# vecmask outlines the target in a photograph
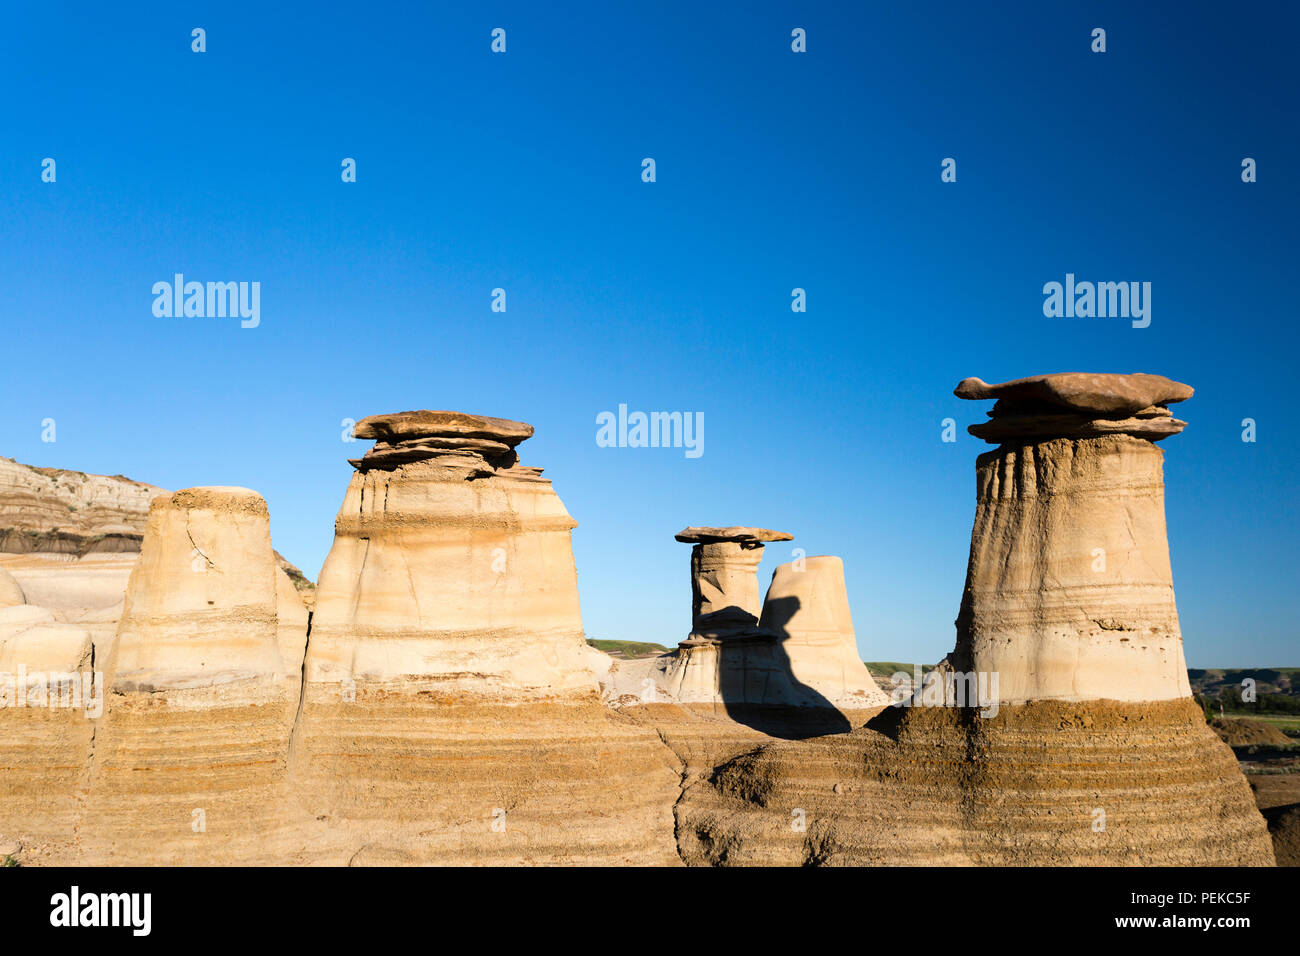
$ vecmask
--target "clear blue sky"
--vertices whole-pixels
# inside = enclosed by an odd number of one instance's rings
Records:
[[[688,549],[671,538],[685,524],[751,524],[791,531],[805,551],[843,556],[861,651],[866,658],[933,661],[951,649],[974,508],[974,458],[987,447],[963,431],[985,408],[950,395],[956,381],[1070,370],[1159,372],[1196,386],[1185,433],[1165,442],[1170,543],[1188,661],[1195,665],[1300,665],[1296,623],[1299,443],[1290,402],[1295,370],[1300,6],[1290,3],[846,4],[305,4],[218,3],[14,5],[0,34],[0,342],[0,453],[34,464],[127,475],[171,488],[208,484],[249,485],[269,500],[275,546],[314,577],[327,552],[357,446],[340,442],[341,419],[410,408],[447,408],[527,420],[538,429],[521,458],[546,470],[579,526],[573,538],[588,634],[673,644],[689,631]],[[179,271],[193,279],[261,282],[261,327],[245,330],[233,319],[156,319],[150,287]],[[1082,279],[1152,281],[1152,323],[1043,317],[1041,287],[1070,271]],[[618,407],[705,413],[705,451],[597,448],[595,417]],[[956,444],[939,441],[942,418],[960,423]],[[492,28],[507,29],[507,53],[489,52]],[[1258,183],[1241,182],[1242,157],[1258,160]],[[940,183],[942,158],[957,159],[958,182]],[[340,182],[342,158],[358,160],[358,182]],[[507,313],[489,311],[492,288],[507,289]],[[807,29],[808,53],[790,51],[792,28]],[[1107,29],[1107,53],[1090,52],[1092,28]],[[191,53],[191,28],[207,30],[207,53]],[[1258,420],[1258,442],[1240,441],[1242,418]],[[807,289],[807,313],[791,313],[792,288]],[[57,442],[41,443],[41,419],[57,420]],[[657,160],[657,183],[641,182],[642,158]],[[42,158],[56,159],[57,182],[41,182]],[[770,547],[761,578],[790,552]]]

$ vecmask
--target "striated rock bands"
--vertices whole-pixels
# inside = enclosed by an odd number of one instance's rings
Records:
[[[346,491],[312,617],[271,547],[265,501],[245,488],[193,488],[153,500],[115,641],[72,625],[58,611],[26,604],[42,579],[0,577],[0,667],[26,676],[0,679],[0,834],[51,863],[443,863],[1159,865],[1272,864],[1275,850],[1236,761],[1189,697],[1165,532],[1162,453],[1153,443],[1183,427],[1163,407],[1192,393],[1163,377],[1067,374],[993,385],[967,379],[957,394],[998,401],[979,433],[999,446],[978,458],[976,516],[954,650],[910,699],[890,708],[858,657],[840,559],[825,555],[780,565],[760,606],[756,571],[764,544],[791,536],[755,528],[686,528],[677,538],[692,544],[692,633],[673,655],[596,669],[583,637],[570,535],[575,524],[539,469],[520,466],[514,448],[533,432],[522,423],[449,412],[407,412],[363,419],[356,435],[375,439]],[[89,678],[104,710],[12,705]],[[1296,816],[1279,812],[1273,822],[1280,857],[1292,859]],[[977,706],[954,694],[971,677],[982,692]]]
[[[1270,865],[1275,861],[1267,830],[1231,751],[1209,729],[1187,686],[1165,531],[1161,452],[1139,428],[1064,437],[1034,421],[1049,407],[1068,412],[1072,431],[1081,422],[1129,417],[1142,422],[1164,419],[1153,407],[1190,397],[1191,389],[1155,376],[1041,376],[995,387],[967,379],[956,394],[1008,402],[994,419],[1008,426],[998,448],[977,461],[977,508],[955,649],[937,671],[955,687],[982,687],[980,700],[961,699],[933,681],[853,733],[766,745],[732,760],[688,786],[677,810],[680,851],[689,864]]]
[[[1206,729],[1203,716],[1191,700],[1148,703],[1093,702],[1081,704],[1056,701],[1004,706],[994,718],[980,718],[968,709],[947,707],[888,709],[863,728],[845,734],[770,744],[735,758],[687,789],[677,813],[681,853],[691,865],[1146,865],[1273,865],[1273,856],[1265,826],[1231,750]]]
[[[45,552],[71,555],[138,551],[151,499],[164,490],[120,476],[89,475],[80,472],[27,466],[0,456],[0,552],[17,553]]]
[[[365,419],[356,434],[380,439],[354,474],[336,522],[335,542],[322,570],[306,659],[303,701],[292,744],[291,775],[313,817],[327,819],[365,845],[355,862],[676,863],[671,809],[680,792],[678,763],[656,734],[603,707],[583,632],[570,534],[576,524],[538,468],[519,467],[512,448],[533,432],[522,423],[442,412],[415,412]]]
[[[951,661],[958,670],[998,675],[1000,700],[1012,703],[1034,699],[1151,701],[1190,697],[1169,560],[1164,511],[1163,452],[1148,441],[1121,435],[1087,439],[1055,439],[1034,444],[1005,445],[977,460],[977,501],[966,584],[957,623],[958,639]]]

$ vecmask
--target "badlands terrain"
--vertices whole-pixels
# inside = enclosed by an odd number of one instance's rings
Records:
[[[448,411],[406,411],[361,419],[355,436],[375,444],[357,460],[334,525],[334,542],[315,586],[272,549],[266,501],[250,488],[197,486],[173,492],[129,479],[0,463],[0,856],[20,864],[663,864],[1294,865],[1300,852],[1300,770],[1285,720],[1242,720],[1225,672],[1187,672],[1165,532],[1163,442],[1186,426],[1169,411],[1193,389],[1160,376],[1069,373],[992,385],[966,378],[955,394],[994,406],[970,432],[991,446],[976,462],[976,504],[953,650],[917,683],[861,661],[840,558],[814,555],[777,567],[764,595],[756,573],[765,545],[792,533],[752,526],[688,525],[676,535],[691,573],[692,629],[644,652],[621,641],[586,640],[569,535],[576,524],[540,468],[522,465],[517,451],[534,430],[522,422]],[[1274,671],[1273,692],[1287,697],[1290,672]]]

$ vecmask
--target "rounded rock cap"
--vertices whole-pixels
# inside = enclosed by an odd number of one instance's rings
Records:
[[[358,438],[392,443],[424,438],[475,438],[492,440],[513,447],[535,434],[532,425],[517,421],[445,410],[416,410],[368,416],[357,422],[353,434]]]
[[[691,526],[676,534],[675,540],[685,543],[704,543],[728,541],[757,543],[794,540],[792,534],[760,528],[740,526],[715,527]]]
[[[997,384],[989,384],[976,377],[963,379],[953,391],[956,396],[966,400],[998,399],[1045,402],[1079,412],[1106,416],[1117,415],[1130,415],[1154,405],[1164,405],[1183,401],[1192,397],[1194,390],[1189,386],[1159,375],[1140,373],[1129,374],[1072,372],[1032,376]]]

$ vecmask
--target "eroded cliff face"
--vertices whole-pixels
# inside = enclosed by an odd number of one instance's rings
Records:
[[[197,488],[155,497],[142,530],[141,552],[110,637],[32,604],[28,580],[0,576],[0,668],[25,674],[0,686],[0,836],[24,844],[23,863],[248,864],[1117,864],[1271,864],[1269,836],[1231,751],[1210,731],[1187,693],[1164,527],[1161,455],[1151,442],[1183,427],[1162,406],[1191,389],[1153,377],[1084,376],[958,388],[999,402],[991,422],[971,428],[999,446],[979,460],[976,522],[956,646],[938,674],[998,673],[974,707],[943,683],[921,687],[905,707],[887,707],[856,655],[841,562],[831,556],[779,567],[760,613],[751,561],[693,561],[694,630],[684,646],[721,655],[736,636],[765,650],[705,667],[697,700],[600,693],[614,670],[584,643],[570,535],[575,524],[539,469],[520,466],[515,449],[532,431],[522,423],[449,412],[410,412],[364,419],[356,433],[377,444],[355,462],[312,617],[272,550],[265,501],[245,488]],[[73,707],[41,704],[74,688],[87,690]],[[762,529],[687,529],[710,539]],[[685,660],[679,653],[658,677],[661,686]]]
[[[768,745],[734,759],[688,789],[678,809],[679,845],[687,862],[720,864],[799,863],[862,865],[882,863],[1188,865],[1270,865],[1274,855],[1263,820],[1232,753],[1206,725],[1187,684],[1165,532],[1162,455],[1153,443],[1183,430],[1165,405],[1191,397],[1191,388],[1158,376],[1070,375],[1037,377],[991,386],[972,378],[957,386],[959,397],[998,399],[988,421],[969,430],[998,447],[977,462],[978,493],[968,572],[954,651],[903,708],[891,708],[850,734]]]
[[[78,556],[97,553],[138,553],[151,500],[165,490],[120,476],[93,475],[72,471],[28,466],[0,456],[0,553],[46,553]]]

